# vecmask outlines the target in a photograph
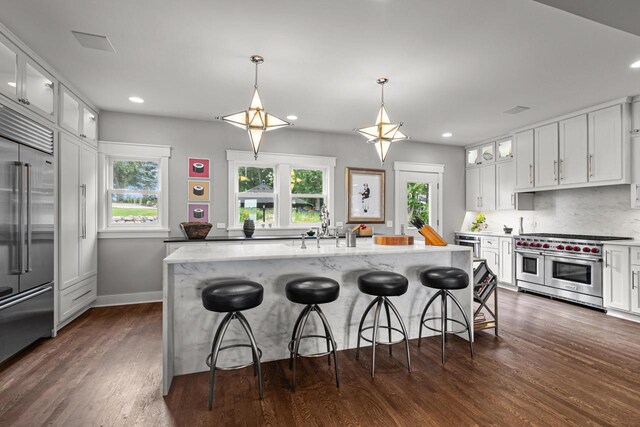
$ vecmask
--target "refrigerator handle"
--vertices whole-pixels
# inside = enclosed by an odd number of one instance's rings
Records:
[[[17,269],[18,274],[23,274],[25,266],[24,259],[24,245],[25,237],[24,239],[23,214],[23,197],[24,193],[23,182],[23,174],[22,172],[24,163],[19,162],[15,162],[15,172],[17,201],[16,206],[17,229],[18,233],[17,246],[17,250],[19,255],[16,259],[17,263]]]
[[[27,194],[27,210],[26,214],[27,220],[27,237],[27,260],[26,264],[25,273],[32,271],[31,261],[32,247],[32,165],[26,162],[25,167],[27,179],[26,180],[27,186],[26,190]]]
[[[87,194],[87,188],[86,184],[83,184],[79,187],[81,187],[81,195],[82,199],[81,203],[82,209],[81,238],[85,240],[87,236],[86,231],[86,218],[87,210],[86,206]]]

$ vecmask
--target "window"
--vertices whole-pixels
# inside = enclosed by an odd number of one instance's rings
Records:
[[[329,157],[290,155],[281,155],[261,152],[259,161],[254,161],[252,153],[228,150],[227,155],[229,166],[229,182],[234,182],[234,188],[229,194],[229,229],[240,229],[245,219],[254,219],[257,228],[307,228],[321,225],[321,208],[325,204],[332,215],[333,202],[331,192],[335,163],[335,158]]]
[[[142,237],[164,237],[168,235],[168,203],[166,199],[168,195],[168,159],[171,147],[134,144],[108,143],[100,142],[101,185],[102,191],[100,229],[101,237],[134,237],[138,234]]]

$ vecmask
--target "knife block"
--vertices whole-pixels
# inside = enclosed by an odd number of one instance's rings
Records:
[[[429,225],[425,225],[419,230],[418,230],[421,235],[425,237],[425,245],[442,246],[447,246],[448,243]]]

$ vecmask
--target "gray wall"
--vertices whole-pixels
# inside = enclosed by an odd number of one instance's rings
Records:
[[[250,146],[246,132],[223,123],[110,112],[101,112],[99,138],[103,141],[127,142],[168,145],[172,147],[172,156],[170,160],[170,198],[169,221],[172,236],[181,236],[177,225],[186,219],[187,209],[187,157],[205,157],[211,159],[212,175],[210,214],[210,223],[227,222],[227,163],[225,150],[230,149],[250,151]],[[382,168],[373,147],[365,145],[363,138],[351,133],[332,133],[300,130],[295,127],[267,133],[261,150],[267,152],[331,156],[337,158],[334,193],[335,207],[331,213],[333,222],[345,220],[345,167]],[[162,239],[100,239],[99,244],[98,295],[107,295],[161,290],[164,244]],[[404,161],[445,164],[443,220],[445,238],[452,241],[454,231],[458,229],[464,218],[464,148],[410,141],[393,145],[386,163],[386,220],[394,220],[394,188],[393,161]],[[394,231],[381,225],[375,225],[376,233]],[[226,231],[213,228],[211,235],[226,235]]]

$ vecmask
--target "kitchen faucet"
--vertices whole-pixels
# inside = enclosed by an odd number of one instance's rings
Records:
[[[523,226],[523,217],[520,217],[519,220],[519,234],[523,234],[524,233]]]
[[[305,243],[306,235],[307,234],[303,233],[301,235],[302,241],[300,249],[301,247],[301,249],[305,249],[307,248]]]
[[[318,231],[318,235],[324,236],[328,236],[329,234],[330,218],[329,219],[330,214],[328,209],[326,205],[324,203],[321,208],[321,226],[322,230],[321,235],[319,229]]]

